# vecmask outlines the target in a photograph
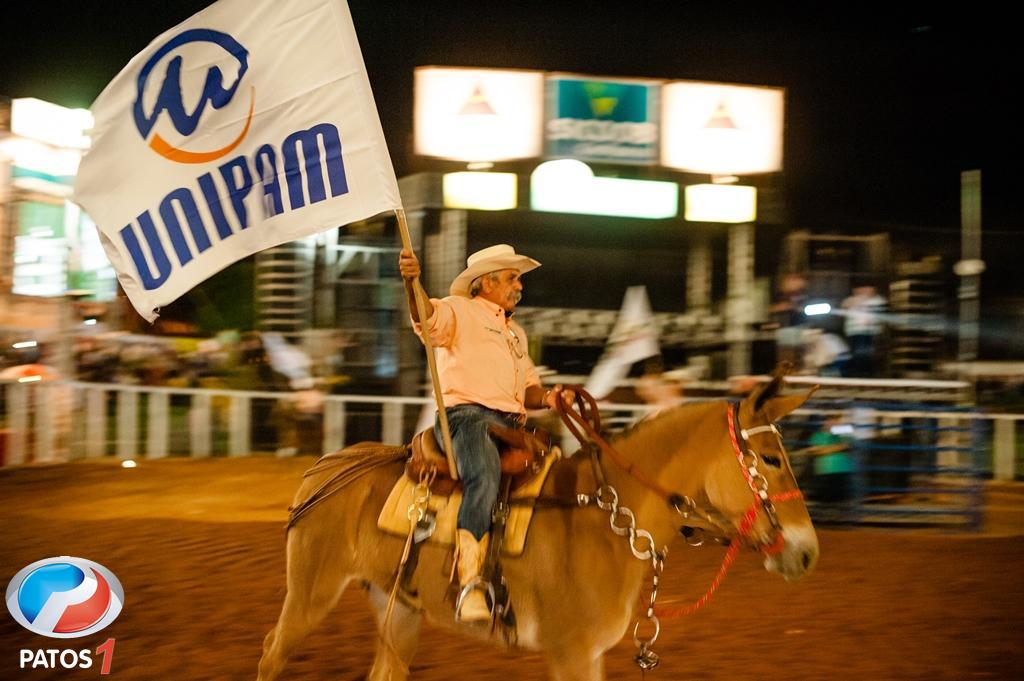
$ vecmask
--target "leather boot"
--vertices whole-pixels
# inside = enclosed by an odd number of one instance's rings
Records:
[[[462,529],[458,529],[458,568],[459,583],[462,588],[478,579],[486,553],[487,534],[478,542],[470,531]],[[491,618],[490,610],[487,605],[483,590],[479,588],[472,588],[462,600],[461,609],[457,614],[457,620],[468,623],[489,622]]]

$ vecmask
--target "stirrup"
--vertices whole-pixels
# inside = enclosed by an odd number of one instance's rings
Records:
[[[496,601],[494,586],[489,582],[484,580],[480,577],[476,577],[468,583],[461,589],[455,605],[455,622],[461,622],[461,612],[464,599],[475,589],[482,588],[490,598],[489,612],[492,623],[494,618],[495,599]]]

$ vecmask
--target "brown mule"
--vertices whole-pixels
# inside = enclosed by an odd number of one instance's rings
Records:
[[[748,545],[778,548],[763,559],[766,569],[794,581],[813,569],[819,553],[816,535],[781,443],[769,426],[802,404],[808,395],[780,396],[781,376],[753,392],[736,409],[722,401],[687,404],[648,420],[611,441],[618,453],[660,486],[694,502],[718,523],[720,533],[736,535],[741,524],[749,526]],[[652,561],[635,559],[629,541],[609,530],[609,512],[592,505],[585,508],[550,506],[537,509],[523,555],[502,561],[515,614],[517,648],[546,655],[553,680],[599,681],[604,678],[603,654],[626,634],[638,595],[647,583]],[[381,446],[380,465],[367,465],[342,488],[318,504],[290,528],[287,540],[287,592],[278,622],[265,639],[258,681],[273,681],[307,635],[334,607],[345,588],[354,582],[364,586],[380,627],[404,540],[378,531],[375,518],[402,469],[404,448]],[[451,551],[429,543],[420,550],[417,585],[422,612],[397,602],[387,632],[379,631],[376,655],[369,680],[404,680],[417,647],[421,618],[477,638],[490,639],[489,629],[455,624],[444,571]],[[606,485],[616,491],[618,504],[632,510],[637,527],[649,532],[657,549],[677,541],[680,525],[693,525],[635,475],[605,461]],[[577,493],[600,496],[589,459],[581,455],[554,465],[541,496],[566,498]],[[756,466],[756,485],[787,499],[768,508],[752,504],[754,484],[737,459]],[[297,504],[327,483],[331,471],[314,469],[297,492]]]

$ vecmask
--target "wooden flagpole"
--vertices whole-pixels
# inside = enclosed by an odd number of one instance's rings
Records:
[[[426,321],[429,317],[426,311],[429,302],[418,277],[412,283],[419,321],[424,325],[424,332],[421,335],[425,348],[432,381],[434,394],[443,437],[443,443],[451,477],[457,480],[459,477],[454,457],[448,421],[444,405],[432,342],[429,334],[425,328]],[[397,218],[404,250],[414,252],[408,229],[407,221],[404,209],[399,208],[395,210]]]

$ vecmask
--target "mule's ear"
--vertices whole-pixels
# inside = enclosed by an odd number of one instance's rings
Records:
[[[766,401],[764,405],[764,412],[769,422],[773,423],[777,421],[800,407],[816,392],[819,386],[814,386],[805,393],[783,396],[776,396]]]
[[[776,366],[771,375],[774,378],[782,378],[794,372],[794,364],[789,361],[781,361]]]
[[[752,408],[755,413],[761,410],[767,401],[778,396],[784,384],[784,377],[792,372],[793,366],[791,362],[780,362],[771,374],[772,380],[762,388],[753,390],[748,399],[752,401]]]

